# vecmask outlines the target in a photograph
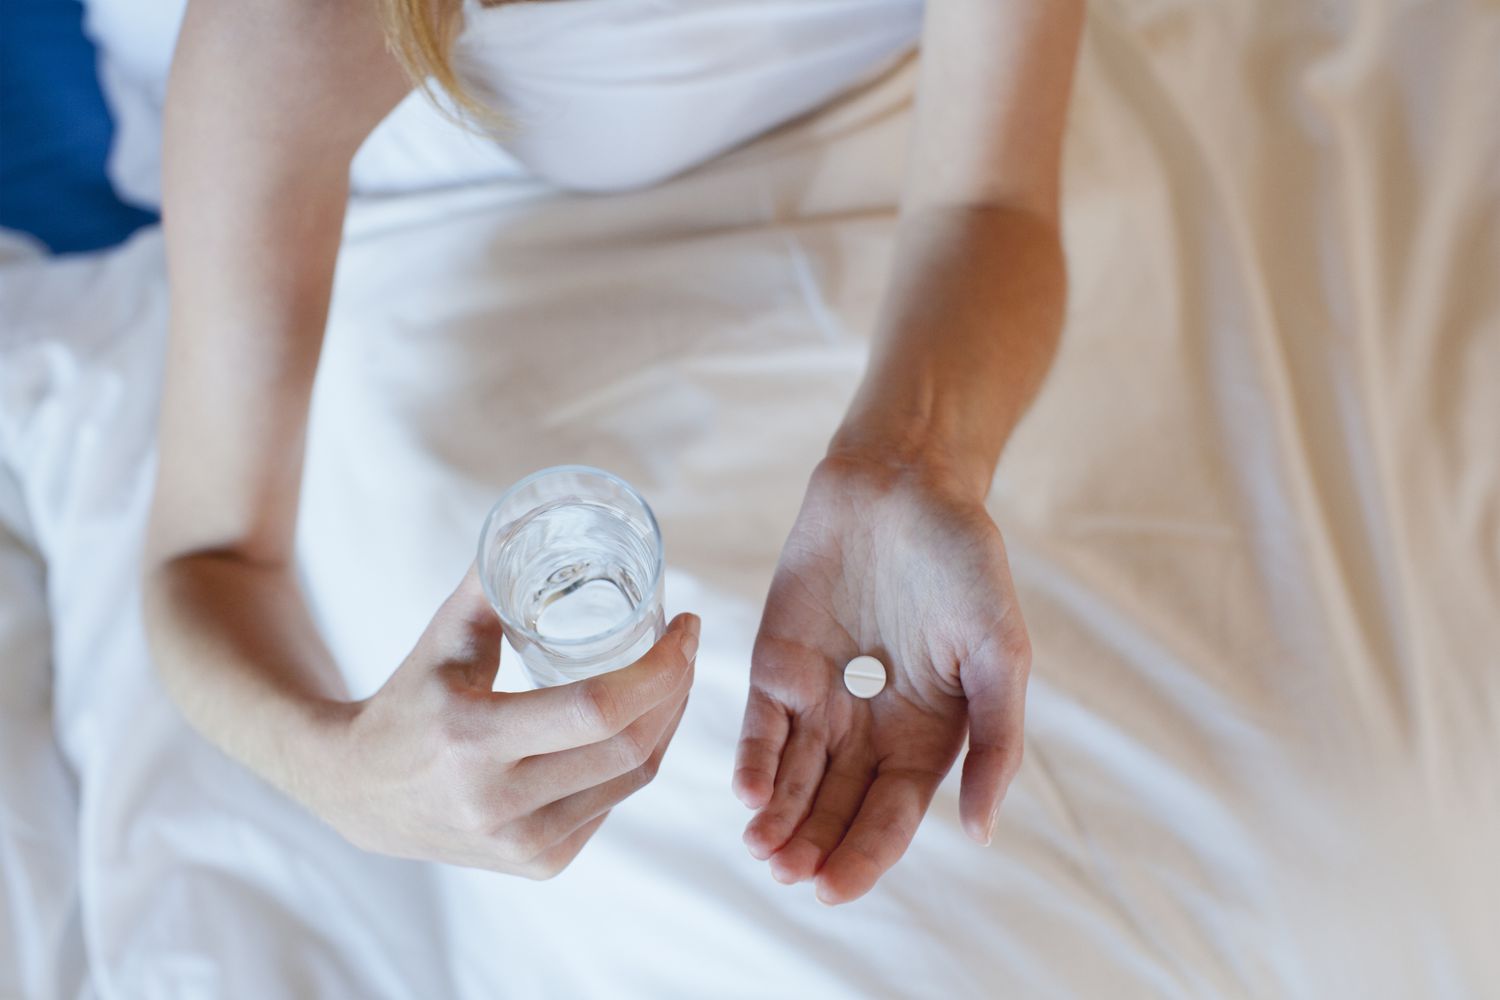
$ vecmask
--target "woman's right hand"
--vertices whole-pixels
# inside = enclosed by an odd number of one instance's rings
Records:
[[[375,5],[358,0],[322,0],[318,3],[189,3],[176,46],[164,114],[163,177],[172,334],[160,417],[158,476],[143,582],[148,635],[162,683],[188,721],[227,754],[302,801],[356,844],[378,851],[534,875],[553,874],[571,859],[611,807],[651,778],[680,716],[691,679],[698,621],[682,618],[640,663],[587,682],[522,694],[491,693],[500,651],[500,626],[472,574],[439,612],[407,660],[374,697],[351,704],[297,586],[295,531],[307,418],[343,227],[350,161],[367,136],[413,86],[388,48]]]
[[[520,693],[492,692],[500,657],[501,627],[472,570],[441,607],[407,659],[375,695],[338,713],[327,732],[332,750],[300,792],[307,804],[358,847],[390,855],[438,861],[543,879],[555,875],[570,863],[615,805],[652,780],[684,710],[693,677],[700,623],[696,615],[678,615],[649,652],[631,666],[571,684]]]

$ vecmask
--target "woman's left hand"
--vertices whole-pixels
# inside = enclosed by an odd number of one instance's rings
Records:
[[[904,854],[934,794],[969,735],[960,799],[963,825],[971,837],[987,844],[1001,797],[1021,761],[1024,697],[1031,656],[1000,533],[978,496],[939,475],[845,455],[826,458],[815,472],[773,581],[752,658],[751,683],[734,776],[735,794],[757,812],[744,833],[751,854],[770,861],[773,876],[786,884],[816,877],[818,898],[827,903],[842,903],[863,895]],[[846,662],[860,654],[876,655],[888,670],[886,688],[869,701],[850,694],[842,681]]]

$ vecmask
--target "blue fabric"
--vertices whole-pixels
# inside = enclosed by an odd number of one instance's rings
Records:
[[[120,202],[106,178],[105,164],[113,128],[98,81],[94,48],[82,29],[83,9],[79,0],[0,0],[0,226],[29,232],[56,253],[92,250],[117,244],[141,226],[155,222],[155,215]]]

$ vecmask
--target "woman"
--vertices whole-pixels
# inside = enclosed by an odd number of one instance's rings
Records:
[[[492,16],[450,0],[272,0],[258,5],[192,0],[175,53],[165,118],[164,213],[172,294],[172,341],[160,432],[160,464],[146,564],[147,624],[163,681],[188,720],[211,740],[367,849],[539,877],[555,874],[577,854],[614,805],[650,780],[684,710],[700,624],[683,614],[634,666],[579,684],[519,694],[492,694],[500,631],[470,571],[380,692],[352,703],[303,603],[291,564],[304,432],[355,151],[419,78],[439,80],[467,108],[478,101],[453,67],[454,40],[464,20]],[[895,260],[867,375],[812,479],[772,584],[752,659],[750,690],[732,783],[753,814],[744,840],[783,883],[816,878],[819,898],[832,904],[862,896],[901,855],[968,733],[960,805],[967,833],[986,843],[1007,785],[1019,764],[1029,648],[998,531],[982,505],[1004,442],[1038,387],[1056,346],[1065,297],[1058,223],[1059,147],[1082,15],[1080,3],[1055,0],[929,0],[923,21],[919,100]],[[515,136],[517,155],[538,174],[571,186],[616,187],[655,180],[651,168],[568,174],[578,157],[547,157],[549,130],[575,127],[532,119]],[[876,15],[880,4],[824,0],[766,7],[751,0],[703,0],[680,14],[787,18]],[[856,653],[876,653],[892,673],[886,693],[864,702],[844,691],[839,670]],[[533,19],[628,11],[630,0],[571,0],[528,8]],[[672,17],[655,3],[641,5],[640,18]],[[716,151],[682,139],[699,159]]]

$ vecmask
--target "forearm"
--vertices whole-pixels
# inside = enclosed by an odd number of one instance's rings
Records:
[[[1062,139],[1084,9],[1079,0],[942,0],[925,8],[921,67],[896,254],[867,374],[831,449],[831,454],[852,454],[938,473],[978,497],[987,492],[1000,451],[1039,387],[1056,348],[1065,310],[1066,284],[1058,221]]]
[[[884,462],[938,471],[981,497],[987,491],[1003,445],[1040,387],[1055,352],[1065,311],[1065,269],[1057,223],[1051,215],[998,205],[926,206],[902,219],[893,269],[866,375],[829,450],[834,455],[878,456]]]
[[[297,761],[318,761],[329,719],[349,710],[337,671],[310,620],[291,569],[306,420],[341,236],[350,159],[366,135],[408,89],[387,51],[372,7],[350,0],[313,4],[281,0],[251,7],[222,0],[193,0],[179,35],[165,107],[163,214],[171,295],[171,335],[158,433],[157,483],[143,571],[148,634],[161,678],[188,720],[211,740],[283,789],[302,796],[306,775]]]
[[[159,676],[187,720],[226,752],[287,793],[306,802],[311,796],[309,760],[326,760],[329,741],[337,725],[353,712],[343,680],[316,630],[290,571],[253,564],[233,555],[205,553],[170,559],[152,568],[145,577],[145,612],[148,635]]]
[[[317,741],[333,708],[346,697],[331,659],[316,633],[292,573],[293,546],[308,404],[320,347],[342,213],[344,187],[335,177],[318,186],[326,193],[298,220],[286,222],[286,213],[213,231],[219,205],[190,189],[179,183],[169,188],[167,238],[173,293],[170,348],[158,433],[157,480],[144,568],[146,626],[159,676],[186,719],[206,738],[287,793],[305,800],[307,772],[297,762],[319,759]],[[299,228],[297,242],[272,228]]]

